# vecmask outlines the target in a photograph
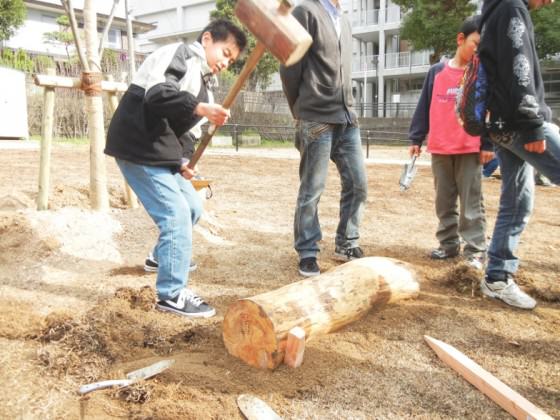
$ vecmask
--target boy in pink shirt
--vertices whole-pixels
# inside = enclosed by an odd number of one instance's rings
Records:
[[[432,169],[436,194],[435,202],[436,214],[439,220],[436,236],[439,242],[439,247],[431,252],[431,259],[445,259],[458,256],[461,252],[460,237],[465,243],[463,254],[467,261],[475,268],[482,269],[486,251],[486,223],[481,186],[481,165],[493,158],[492,144],[467,134],[460,125],[455,114],[455,101],[460,81],[466,65],[471,59],[477,48],[480,38],[478,31],[479,16],[472,16],[464,21],[457,35],[457,49],[454,57],[450,61],[437,63],[431,67],[424,83],[422,93],[411,123],[409,137],[411,141],[410,154],[419,156],[422,144],[427,137],[427,149],[432,155]],[[460,211],[457,205],[458,197],[460,202]]]

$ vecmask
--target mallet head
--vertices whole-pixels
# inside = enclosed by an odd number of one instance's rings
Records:
[[[290,14],[291,7],[287,0],[283,0],[279,3],[275,0],[238,0],[235,9],[236,16],[247,28],[283,65],[288,66],[295,63],[301,59],[312,43],[312,38],[299,22]]]

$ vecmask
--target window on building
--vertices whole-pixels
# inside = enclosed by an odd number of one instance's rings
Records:
[[[41,22],[54,25],[58,25],[56,21],[58,17],[56,15],[46,14],[42,14],[41,17]]]
[[[120,48],[121,46],[120,41],[119,43],[120,34],[120,30],[112,29],[111,28],[108,32],[107,37],[107,45],[113,48]]]

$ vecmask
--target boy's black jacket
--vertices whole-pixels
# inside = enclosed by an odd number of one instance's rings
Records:
[[[491,121],[490,132],[516,131],[521,133],[525,143],[544,139],[543,121],[551,121],[551,112],[544,102],[544,89],[535,44],[533,26],[529,12],[527,0],[485,0],[483,6],[480,32],[481,40],[478,50],[481,61],[487,72],[490,91],[488,108],[491,113]]]
[[[203,52],[181,43],[162,47],[147,58],[139,70],[133,82],[123,96],[109,126],[105,153],[111,156],[143,165],[169,167],[177,171],[184,160],[190,158],[193,152],[195,136],[189,131],[203,118],[194,113],[197,103],[209,101],[209,89],[201,72],[205,59]]]

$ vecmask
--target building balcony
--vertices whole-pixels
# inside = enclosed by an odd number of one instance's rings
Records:
[[[379,55],[365,55],[367,56],[354,57],[352,64],[352,72],[376,71],[377,71],[377,67],[379,60]]]
[[[381,24],[392,25],[399,25],[401,21],[401,11],[399,6],[391,6],[383,10],[384,14],[381,13],[381,9],[366,10],[354,11],[352,15],[352,27],[373,26],[377,26]]]
[[[430,51],[406,51],[408,52],[390,53],[385,54],[385,69],[401,68],[405,68],[421,66],[425,66],[430,64]]]
[[[406,51],[408,52],[392,53],[388,53],[384,55],[384,70],[395,69],[408,69],[414,67],[430,66],[430,51]],[[363,72],[376,71],[377,73],[377,67],[380,62],[378,55],[366,55],[364,56],[354,57],[352,64],[352,73],[361,73],[358,75],[354,74],[355,77],[360,76]]]

